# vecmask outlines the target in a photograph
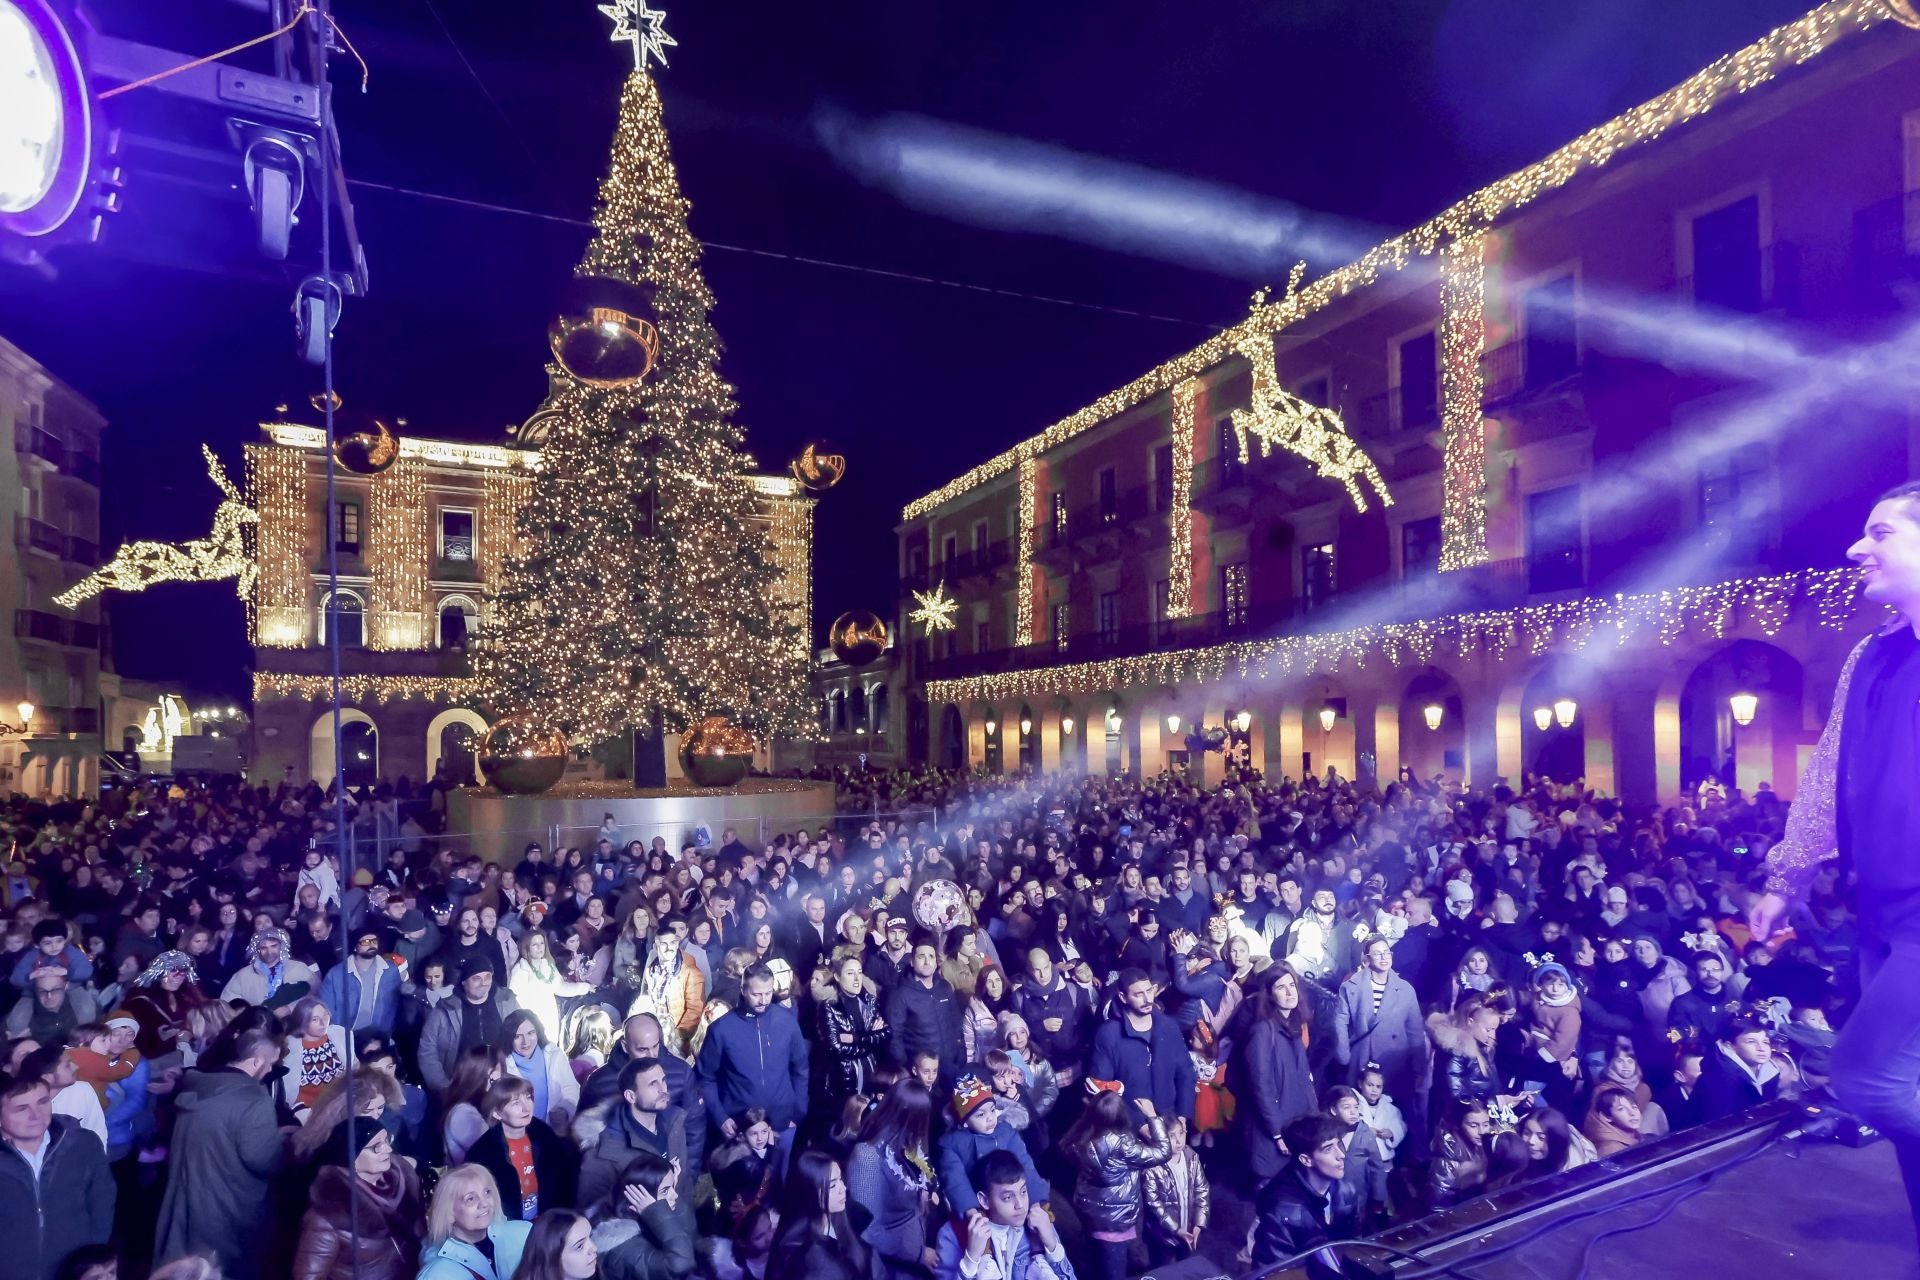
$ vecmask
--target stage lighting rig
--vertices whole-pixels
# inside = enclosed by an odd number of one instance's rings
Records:
[[[345,48],[322,0],[0,0],[0,257],[53,273],[72,254],[96,251],[131,260],[293,284],[296,333],[305,358],[315,361],[346,297],[364,295],[369,279],[343,169],[327,74],[328,56]],[[321,263],[322,204],[331,206],[332,271]]]

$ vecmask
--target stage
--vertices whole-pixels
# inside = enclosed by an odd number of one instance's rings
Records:
[[[690,841],[721,844],[726,827],[734,827],[742,841],[757,849],[778,832],[819,828],[834,819],[834,790],[831,782],[750,777],[733,788],[705,789],[678,782],[665,788],[638,790],[619,782],[564,782],[547,792],[529,796],[504,795],[482,786],[450,792],[448,806],[448,839],[494,863],[516,863],[526,843],[537,841],[550,850],[576,845],[590,850],[608,813],[619,827],[619,845],[636,839],[648,844],[659,835],[674,852]]]

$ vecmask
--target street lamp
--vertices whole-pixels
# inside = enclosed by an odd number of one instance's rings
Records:
[[[1171,712],[1166,715],[1165,720],[1167,728],[1170,734],[1178,734],[1181,723],[1181,717],[1176,713]]]
[[[1332,706],[1324,705],[1318,713],[1319,723],[1324,733],[1330,733],[1337,718],[1337,714]]]
[[[37,708],[31,701],[22,701],[15,706],[21,720],[18,726],[0,723],[0,736],[15,735],[25,736],[31,732],[31,722]]]
[[[1123,719],[1121,713],[1115,708],[1111,708],[1106,712],[1105,721],[1109,733],[1118,733],[1122,727]]]
[[[1571,698],[1562,697],[1554,702],[1553,709],[1554,718],[1560,727],[1569,729],[1577,716],[1577,703]]]
[[[1023,736],[1030,735],[1032,728],[1032,720],[1028,717],[1022,717],[1019,723],[1020,731]]]
[[[1439,704],[1429,704],[1422,711],[1427,728],[1432,731],[1436,731],[1440,728],[1444,715],[1444,708]]]
[[[1063,735],[1071,736],[1074,730],[1075,722],[1073,716],[1063,716],[1061,720],[1061,728]]]
[[[985,722],[985,732],[987,736],[991,737],[995,735],[997,731],[997,721],[990,717]]]
[[[1252,717],[1250,712],[1243,709],[1235,716],[1233,721],[1235,729],[1242,734],[1247,733],[1250,729]]]
[[[1732,717],[1736,724],[1743,727],[1750,725],[1756,716],[1758,701],[1757,695],[1746,692],[1739,692],[1730,696],[1729,701]]]
[[[1544,732],[1549,728],[1552,722],[1553,713],[1549,707],[1543,705],[1535,708],[1532,714],[1534,722],[1539,730]]]

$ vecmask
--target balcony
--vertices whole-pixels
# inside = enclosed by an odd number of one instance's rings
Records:
[[[1074,545],[1106,536],[1115,536],[1135,528],[1155,514],[1152,487],[1142,486],[1116,495],[1109,504],[1094,503],[1085,508],[1071,511],[1063,525],[1049,520],[1033,529],[1033,544],[1036,556],[1061,551]]]
[[[1920,290],[1920,191],[1911,191],[1855,213],[1853,232],[1853,253],[1856,282],[1862,293],[1869,296]]]
[[[1573,343],[1519,340],[1488,351],[1480,358],[1484,405],[1490,407],[1551,388],[1560,387],[1578,378],[1582,372],[1581,352]]]
[[[1436,389],[1423,392],[1415,388],[1395,387],[1362,402],[1349,424],[1350,432],[1358,439],[1375,439],[1406,431],[1424,431],[1439,426],[1440,400]]]
[[[67,460],[67,452],[57,437],[43,428],[16,424],[14,446],[17,453],[28,454],[58,466],[63,465]]]
[[[99,625],[37,610],[15,609],[15,637],[31,639],[86,649],[98,649],[100,630]]]
[[[101,481],[101,472],[99,459],[91,454],[78,450],[68,450],[62,466],[69,475],[95,488],[99,488]]]
[[[67,535],[61,557],[69,562],[91,568],[99,565],[101,558],[98,543],[73,535]]]
[[[101,716],[98,707],[46,707],[37,710],[30,727],[36,734],[68,734],[79,735],[100,733]]]
[[[65,535],[56,527],[43,521],[24,516],[16,516],[16,546],[38,551],[57,557],[62,555],[65,545]]]
[[[943,567],[943,575],[949,582],[982,575],[989,575],[1012,563],[1017,549],[1012,539],[1003,539],[958,554]]]

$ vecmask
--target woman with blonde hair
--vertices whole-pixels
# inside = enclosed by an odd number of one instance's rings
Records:
[[[502,1213],[493,1176],[479,1165],[461,1164],[449,1170],[438,1182],[427,1214],[426,1239],[417,1280],[511,1280],[519,1265],[532,1224],[508,1219]]]

